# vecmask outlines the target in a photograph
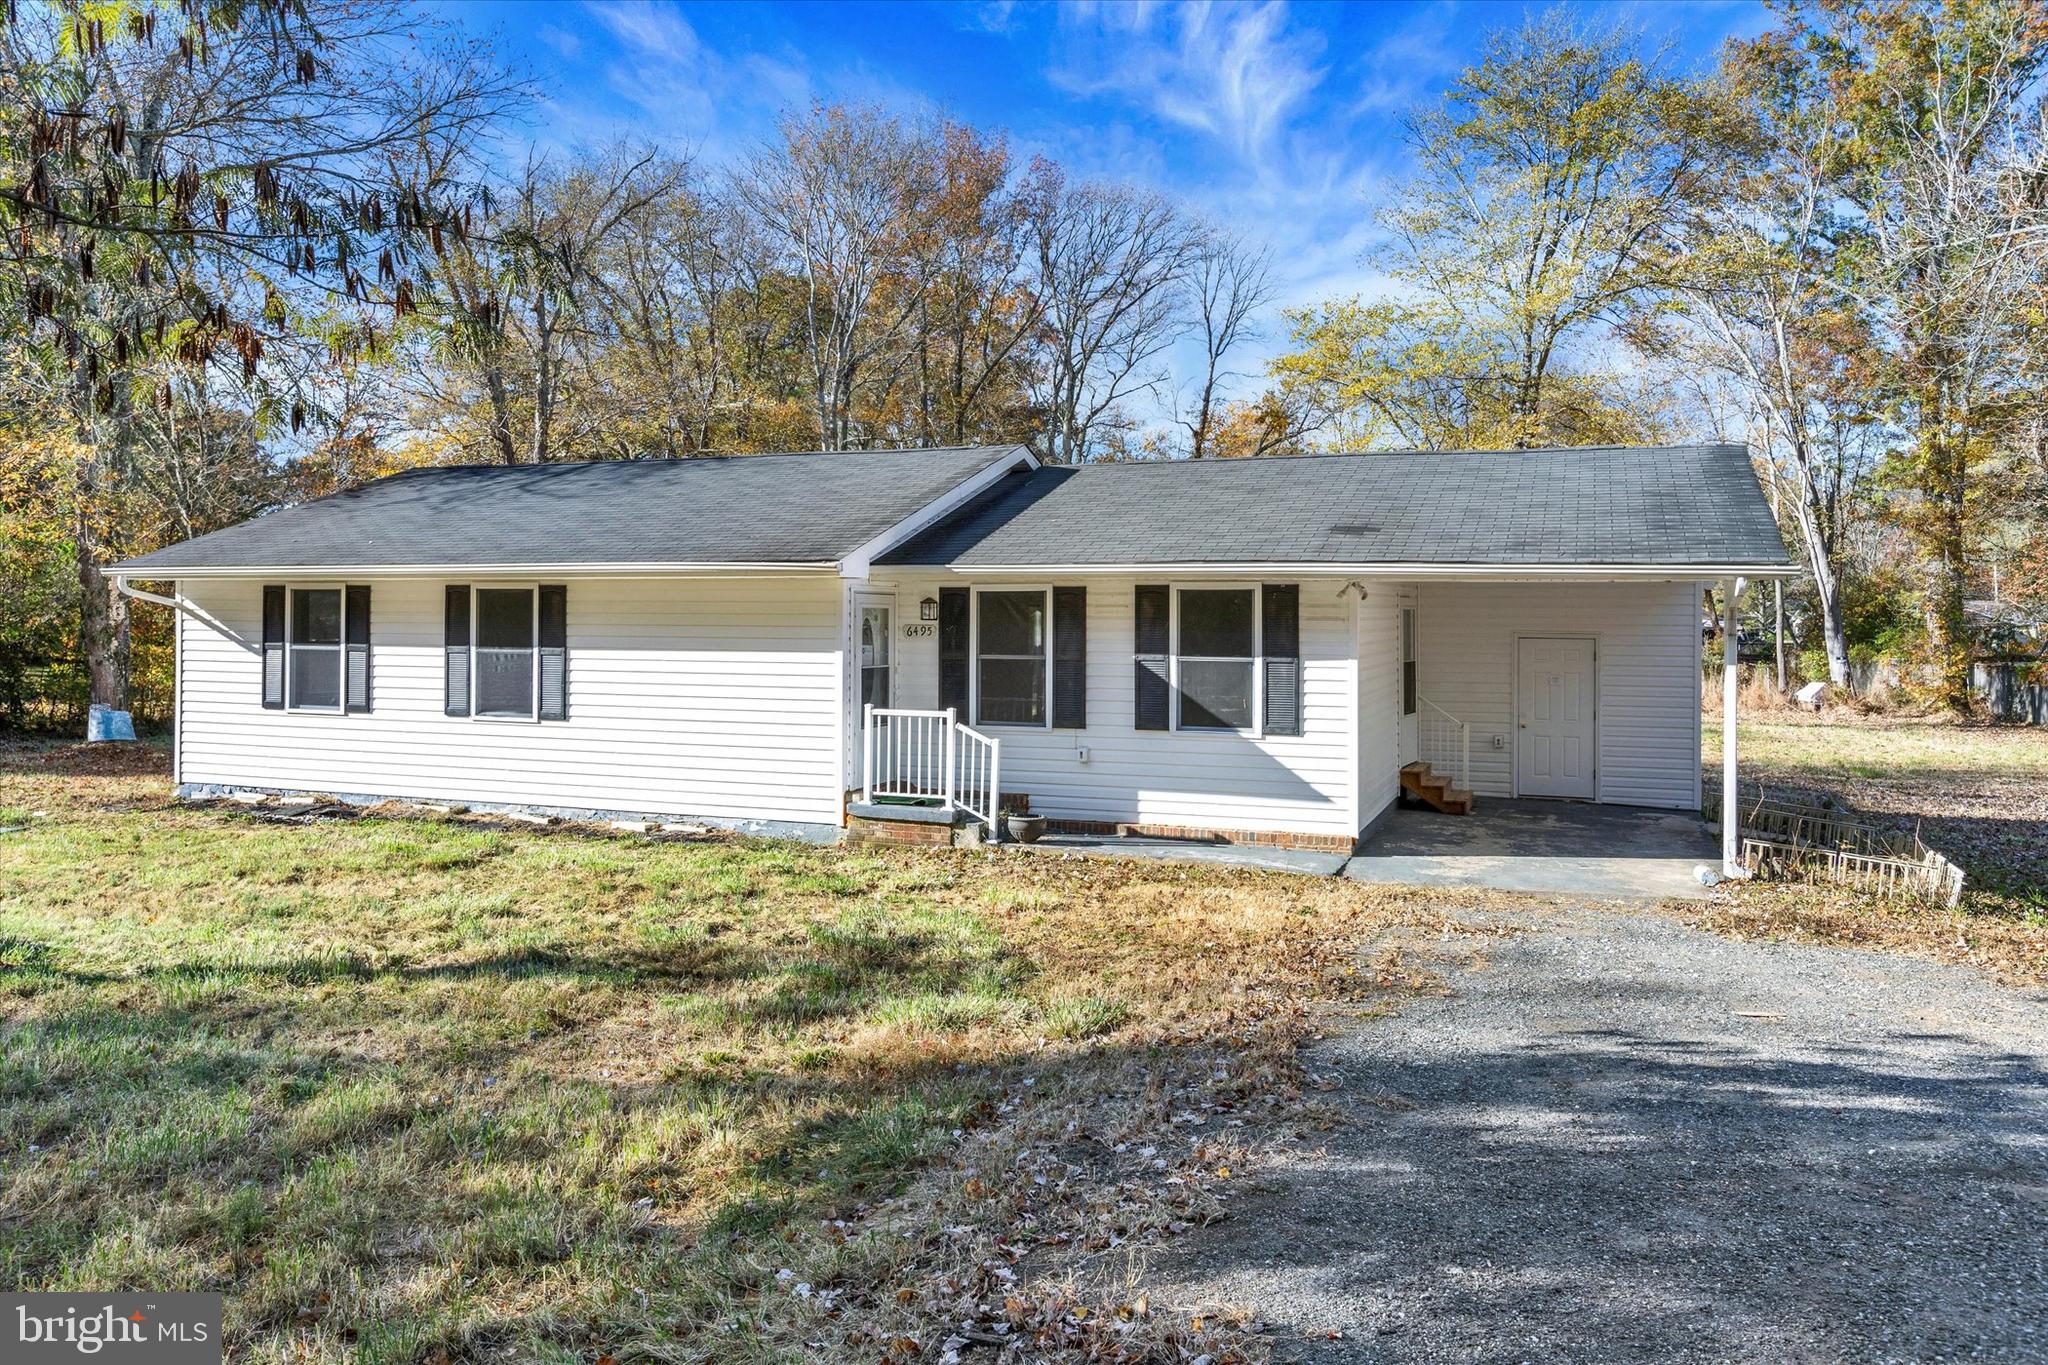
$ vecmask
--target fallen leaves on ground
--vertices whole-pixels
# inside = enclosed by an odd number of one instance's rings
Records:
[[[1698,927],[1741,940],[1784,941],[1897,951],[1933,960],[1978,967],[2011,986],[2048,986],[2048,919],[1965,913],[1908,901],[1886,901],[1850,889],[1816,884],[1763,882],[1723,888],[1710,903],[1673,903],[1669,908]]]

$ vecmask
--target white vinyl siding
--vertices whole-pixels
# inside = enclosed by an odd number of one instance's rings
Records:
[[[1499,798],[1512,795],[1515,729],[1513,692],[1517,637],[1549,635],[1593,637],[1597,642],[1597,800],[1610,803],[1695,809],[1699,799],[1698,711],[1699,586],[1692,583],[1604,583],[1442,584],[1425,582],[1419,586],[1420,694],[1470,725],[1474,791]]]
[[[379,580],[373,594],[376,706],[368,715],[266,711],[260,705],[261,582],[186,580],[179,591],[233,635],[194,620],[180,624],[178,776],[185,784],[258,787],[466,802],[838,825],[842,814],[839,782],[841,582],[823,575],[764,579],[568,580],[568,720],[540,725],[488,725],[443,715],[444,587],[460,578]]]
[[[1006,727],[991,731],[1001,740],[1002,789],[1029,795],[1033,809],[1054,819],[1151,824],[1210,829],[1352,836],[1355,678],[1352,599],[1337,596],[1344,580],[1268,576],[1267,582],[1299,582],[1303,665],[1303,735],[1255,737],[1218,731],[1137,731],[1133,711],[1135,585],[1172,582],[1169,576],[1054,579],[1087,588],[1087,727],[1039,732]],[[937,708],[938,634],[908,639],[898,627],[898,706]],[[910,605],[946,586],[1008,588],[1002,581],[904,574],[877,583]]]
[[[1404,719],[1401,714],[1401,657],[1400,612],[1403,602],[1412,601],[1412,594],[1391,584],[1373,583],[1368,588],[1366,599],[1358,608],[1358,637],[1357,702],[1359,719],[1357,753],[1360,792],[1358,824],[1363,830],[1399,797],[1399,771]]]

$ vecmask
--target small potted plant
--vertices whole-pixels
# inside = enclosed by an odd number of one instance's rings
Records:
[[[1031,813],[1026,804],[1017,804],[1008,809],[1005,821],[1005,828],[1008,836],[1018,842],[1028,844],[1036,843],[1044,833],[1046,821],[1045,816]]]

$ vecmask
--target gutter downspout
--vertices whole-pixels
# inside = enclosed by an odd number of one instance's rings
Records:
[[[1740,860],[1737,721],[1738,717],[1739,665],[1737,603],[1746,583],[1742,578],[1723,579],[1722,587],[1724,595],[1722,757],[1722,788],[1721,821],[1723,877],[1733,880],[1746,879],[1748,875]]]
[[[116,575],[113,581],[118,592],[127,597],[169,607],[246,648],[254,648],[220,621],[195,605],[181,595],[166,596],[134,587],[125,575]]]
[[[115,576],[115,585],[118,592],[127,597],[163,605],[182,611],[193,611],[189,604],[179,598],[165,596],[133,587],[125,577]]]

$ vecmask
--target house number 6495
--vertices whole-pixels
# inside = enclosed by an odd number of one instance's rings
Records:
[[[934,635],[936,627],[930,624],[910,623],[903,627],[904,638],[925,638]]]

